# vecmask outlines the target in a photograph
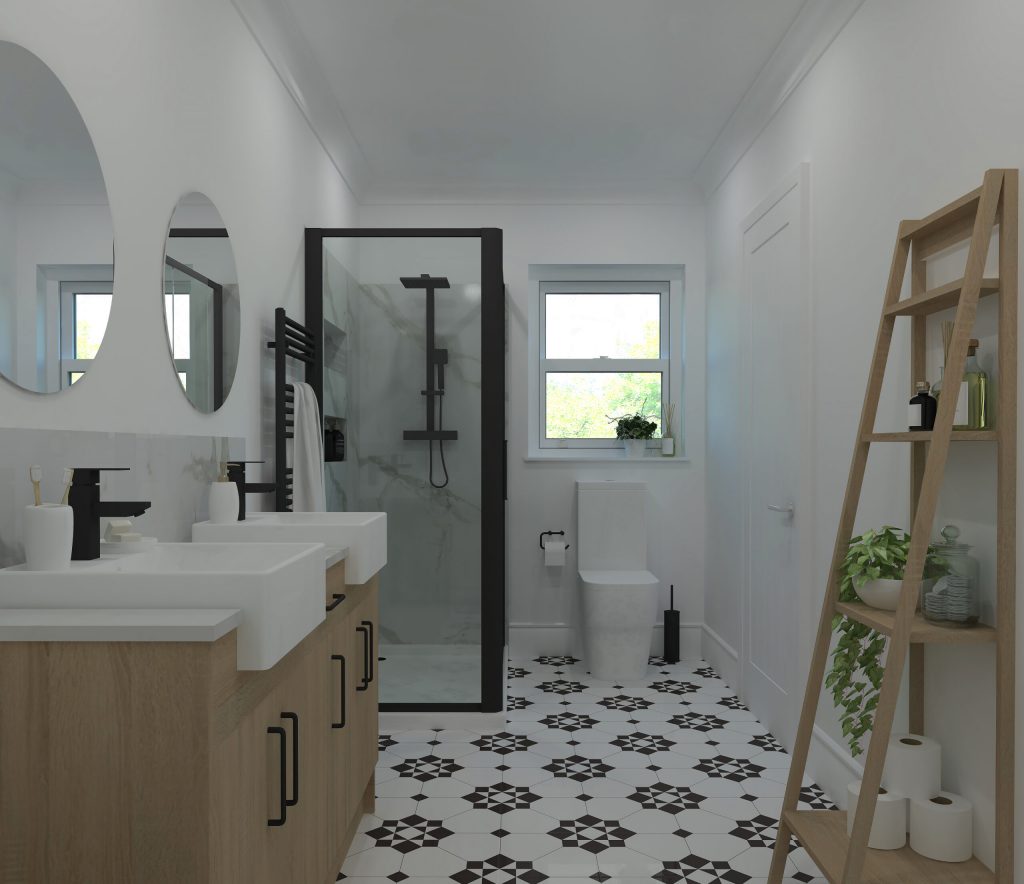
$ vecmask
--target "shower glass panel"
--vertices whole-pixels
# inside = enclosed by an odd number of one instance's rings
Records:
[[[503,633],[503,580],[485,592],[485,532],[497,529],[484,517],[488,497],[503,498],[500,470],[494,473],[495,453],[503,457],[503,421],[496,438],[485,441],[483,416],[484,330],[482,247],[481,236],[391,236],[386,231],[334,236],[323,230],[321,280],[324,353],[321,402],[328,440],[325,470],[329,511],[385,511],[388,516],[388,564],[380,575],[380,700],[383,709],[435,708],[501,706],[486,685],[501,678],[500,647],[495,655],[491,637]],[[503,335],[488,358],[504,361]],[[503,289],[498,292],[503,327]]]

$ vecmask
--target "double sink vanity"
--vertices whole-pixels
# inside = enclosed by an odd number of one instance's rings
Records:
[[[362,815],[373,808],[378,729],[377,706],[378,572],[386,563],[386,515],[382,513],[252,513],[244,522],[194,525],[192,544],[139,544],[139,550],[75,562],[65,571],[27,571],[22,565],[0,573],[0,882],[79,881],[83,882],[311,884],[334,881]]]

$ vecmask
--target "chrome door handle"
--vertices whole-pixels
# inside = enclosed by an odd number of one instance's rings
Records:
[[[790,505],[784,506],[779,506],[768,504],[767,508],[772,511],[789,515],[794,515],[794,506]]]

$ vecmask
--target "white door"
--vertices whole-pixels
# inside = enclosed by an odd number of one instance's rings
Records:
[[[748,706],[788,749],[793,745],[803,684],[800,671],[801,571],[801,465],[809,453],[806,401],[810,390],[808,359],[808,305],[806,289],[804,207],[806,167],[802,169],[748,217],[743,234],[744,276],[749,335],[745,371],[746,382],[748,474],[747,495],[746,587],[742,687]]]

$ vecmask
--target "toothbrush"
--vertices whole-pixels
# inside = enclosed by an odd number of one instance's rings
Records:
[[[40,465],[32,465],[29,470],[30,479],[33,486],[35,506],[42,506],[41,493],[41,488],[42,470]]]
[[[69,502],[69,493],[74,473],[74,470],[70,468],[64,468],[64,491],[61,500],[62,505],[67,506]]]

